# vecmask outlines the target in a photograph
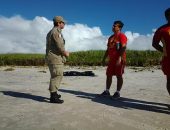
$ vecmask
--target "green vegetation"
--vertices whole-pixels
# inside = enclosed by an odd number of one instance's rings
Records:
[[[162,57],[161,53],[160,53],[157,51],[149,51],[151,50],[143,51],[136,51],[128,50],[127,53],[127,65],[130,66],[144,66],[142,67],[148,66],[152,66],[159,65],[160,63],[161,57]]]
[[[97,50],[93,51],[85,51],[75,52],[71,53],[69,58],[68,59],[67,64],[76,66],[78,65],[82,65],[80,66],[84,65],[93,66],[98,66],[102,65],[101,62],[104,55],[105,51],[100,50],[96,51]]]
[[[42,54],[0,54],[0,66],[9,65],[24,66],[40,66],[44,65],[45,61],[44,60],[44,55]]]
[[[0,54],[0,66],[10,65],[19,66],[41,66],[45,65],[45,63],[44,54]],[[84,66],[100,66],[102,65],[101,62],[105,52],[104,50],[96,50],[94,51],[86,51],[72,52],[67,60],[67,63],[65,64],[72,66],[79,66],[77,65]],[[127,50],[127,65],[130,66],[150,66],[159,65],[159,64],[161,57],[161,53],[160,53],[156,51],[149,51],[151,50],[145,51],[141,51]]]

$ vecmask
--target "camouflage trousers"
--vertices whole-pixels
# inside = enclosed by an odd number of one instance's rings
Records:
[[[63,76],[64,65],[63,64],[59,65],[55,64],[50,64],[48,65],[51,77],[50,78],[49,91],[51,92],[55,92],[59,89]]]

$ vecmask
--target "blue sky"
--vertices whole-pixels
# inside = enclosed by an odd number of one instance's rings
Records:
[[[112,25],[115,20],[122,20],[125,25],[122,31],[124,32],[128,39],[127,48],[133,50],[153,50],[152,44],[152,40],[154,32],[158,27],[166,23],[164,15],[164,10],[170,7],[170,0],[1,0],[0,7],[0,53],[45,53],[46,43],[45,38],[47,33],[53,26],[52,20],[54,16],[59,15],[63,16],[66,19],[67,23],[63,31],[63,34],[66,41],[66,50],[73,52],[73,51],[92,50],[97,50],[106,49],[107,45],[107,39],[112,33],[111,29]]]
[[[41,16],[45,17],[50,20],[56,15],[62,15],[68,22],[68,24],[79,23],[86,24],[90,27],[99,26],[101,30],[104,35],[109,35],[111,32],[111,28],[113,21],[119,19],[123,21],[125,25],[123,31],[129,31],[136,32],[142,34],[147,34],[152,32],[152,29],[156,28],[165,22],[164,15],[164,10],[170,6],[170,0],[1,0],[0,9],[0,15],[7,17],[11,17],[15,15],[20,15],[26,19],[33,19],[37,16]]]

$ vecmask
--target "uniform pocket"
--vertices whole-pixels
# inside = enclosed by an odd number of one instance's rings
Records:
[[[64,65],[63,67],[63,65],[59,65],[51,64],[53,65],[49,65],[49,69],[51,74],[51,77],[59,76],[63,76]]]

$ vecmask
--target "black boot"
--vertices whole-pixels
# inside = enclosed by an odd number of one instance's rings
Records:
[[[58,98],[61,98],[61,95],[56,92]]]
[[[61,95],[56,92],[56,95],[57,98],[61,98]],[[54,91],[53,94],[54,93],[55,93]],[[52,97],[52,94],[51,95]],[[55,95],[55,94],[54,94],[54,95]]]
[[[59,99],[59,97],[57,93],[55,92],[50,93],[51,96],[50,97],[50,103],[59,103],[60,104],[64,102],[64,100]],[[60,96],[61,98],[61,95]]]

